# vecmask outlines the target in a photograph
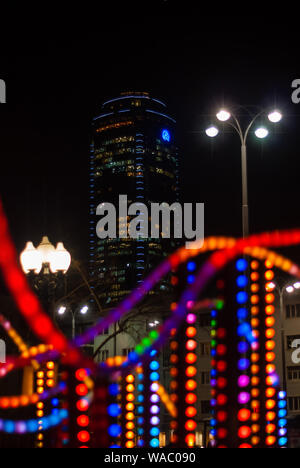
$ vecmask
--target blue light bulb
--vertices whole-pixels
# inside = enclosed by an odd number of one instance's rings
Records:
[[[245,304],[247,302],[248,298],[248,294],[246,293],[247,292],[241,291],[236,294],[236,299],[239,304]]]
[[[236,261],[236,269],[241,272],[246,270],[248,264],[246,260],[242,258],[241,258]]]
[[[247,277],[245,275],[241,275],[237,277],[236,282],[238,287],[242,288],[246,286],[248,282],[248,281]]]

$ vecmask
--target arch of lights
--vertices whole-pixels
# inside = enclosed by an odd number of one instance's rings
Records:
[[[9,433],[20,433],[46,431],[50,428],[57,427],[57,431],[69,433],[64,440],[73,440],[76,447],[118,446],[122,436],[128,446],[159,446],[159,403],[165,404],[172,417],[171,428],[174,433],[173,446],[195,446],[195,417],[197,393],[196,360],[191,361],[197,345],[195,337],[194,314],[190,309],[211,279],[234,264],[226,281],[238,287],[235,296],[230,299],[231,304],[235,304],[237,324],[234,333],[236,344],[237,367],[234,373],[237,381],[231,381],[226,362],[228,330],[218,324],[227,312],[222,310],[222,299],[212,310],[212,408],[211,433],[218,447],[226,447],[226,440],[233,437],[237,447],[276,446],[283,447],[287,446],[286,417],[286,394],[280,390],[274,362],[274,325],[273,308],[274,296],[268,288],[268,279],[274,266],[300,279],[300,268],[288,259],[267,249],[300,244],[300,229],[254,235],[246,239],[238,239],[219,237],[208,238],[202,247],[188,250],[181,248],[166,260],[126,299],[106,317],[72,342],[68,342],[64,335],[54,325],[29,287],[17,260],[17,255],[9,234],[7,220],[0,203],[0,265],[5,282],[21,313],[37,336],[48,349],[44,348],[42,352],[27,353],[24,357],[9,357],[6,364],[0,365],[0,378],[17,367],[23,367],[33,360],[40,364],[55,361],[60,356],[60,365],[68,371],[55,388],[54,381],[48,391],[40,390],[33,396],[6,397],[4,407],[35,404],[60,394],[61,404],[57,408],[57,398],[50,413],[38,420],[32,419],[27,421],[0,419],[0,430]],[[126,359],[98,365],[81,353],[80,346],[92,340],[97,334],[122,317],[143,298],[164,275],[179,268],[181,264],[187,264],[187,287],[177,302],[172,304],[170,316],[158,331],[153,329]],[[171,394],[167,394],[160,383],[159,362],[156,358],[157,351],[171,337],[174,344],[172,350],[173,387]],[[131,399],[130,404],[140,409],[139,421],[130,420],[124,437],[121,420],[127,421],[129,406],[122,404],[122,381],[124,381]],[[181,356],[176,353],[176,333],[184,325],[185,359],[179,366]],[[95,384],[86,385],[85,380],[73,388],[67,375],[79,370]],[[185,405],[181,405],[178,396],[178,372],[184,368],[185,388]],[[236,405],[233,416],[226,411],[228,388],[235,389]],[[77,420],[72,422],[70,408],[76,398],[78,408],[85,411],[90,407],[91,415],[80,414]],[[192,258],[208,251],[213,252],[197,272]],[[139,384],[142,397],[135,403],[135,385],[127,382],[128,377]],[[93,415],[104,415],[91,431],[89,421],[94,419]],[[185,417],[184,431],[180,432],[175,422]],[[257,260],[249,265],[252,271],[249,279],[247,259],[252,257]],[[259,277],[253,274],[258,267],[263,281],[256,283]],[[150,392],[143,392],[150,376]],[[248,350],[250,359],[244,357]],[[77,442],[74,433],[80,435]],[[95,441],[90,441],[92,432]],[[264,310],[258,314],[259,306]],[[185,416],[179,413],[184,409]]]

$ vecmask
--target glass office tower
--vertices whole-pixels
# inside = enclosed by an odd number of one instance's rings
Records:
[[[119,195],[127,195],[128,205],[134,202],[148,205],[152,202],[172,204],[178,200],[178,154],[176,144],[175,120],[169,115],[165,104],[144,92],[129,92],[104,102],[99,115],[93,119],[90,163],[90,273],[99,297],[104,307],[109,307],[121,301],[137,285],[142,282],[144,277],[171,252],[175,250],[177,244],[173,239],[151,238],[150,227],[148,237],[143,237],[143,222],[151,223],[149,218],[140,223],[141,237],[136,239],[122,237],[131,219],[116,218],[121,227],[115,239],[99,239],[96,234],[96,225],[100,218],[96,214],[96,208],[100,203],[109,202],[114,204],[118,215]],[[168,277],[157,286],[156,291],[170,291],[170,281]]]

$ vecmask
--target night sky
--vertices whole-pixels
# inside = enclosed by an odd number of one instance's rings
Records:
[[[104,100],[130,90],[145,91],[167,103],[169,114],[176,118],[180,161],[181,201],[205,202],[205,234],[241,235],[241,188],[239,139],[228,128],[213,141],[203,132],[220,106],[242,105],[281,108],[285,119],[276,127],[271,124],[269,137],[262,142],[250,135],[248,146],[249,203],[251,232],[280,228],[300,227],[299,211],[300,143],[300,104],[296,105],[291,102],[291,82],[300,76],[297,46],[297,25],[294,19],[284,23],[263,17],[253,17],[248,25],[241,26],[239,18],[192,15],[174,15],[165,7],[154,15],[126,16],[116,15],[99,17],[98,25],[88,30],[72,23],[65,25],[41,25],[37,28],[5,31],[1,36],[0,77],[7,83],[7,104],[0,104],[0,191],[18,250],[22,250],[28,239],[37,244],[45,232],[53,243],[62,240],[73,255],[85,261],[88,244],[88,167],[91,119],[97,114]]]

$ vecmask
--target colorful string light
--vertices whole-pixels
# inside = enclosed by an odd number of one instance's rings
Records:
[[[251,290],[250,301],[251,321],[252,333],[254,340],[251,344],[251,415],[252,427],[251,425],[252,433],[251,442],[254,447],[257,447],[261,441],[261,421],[260,412],[261,414],[260,402],[261,390],[260,386],[261,380],[260,376],[261,372],[261,351],[260,338],[261,320],[263,320],[261,307],[259,295],[260,291],[261,273],[259,270],[260,264],[257,260],[252,260],[250,263],[250,292]]]
[[[197,414],[196,406],[197,396],[197,382],[196,378],[197,370],[197,343],[196,338],[197,332],[196,323],[197,317],[195,313],[191,310],[194,304],[194,301],[187,301],[187,312],[185,318],[184,328],[185,342],[185,353],[184,357],[185,361],[185,422],[184,426],[185,432],[185,440],[186,446],[191,448],[195,446],[196,436],[195,438],[195,433],[197,426],[196,418]],[[195,261],[189,261],[186,266],[187,270],[187,280],[188,284],[193,284],[195,280],[195,272],[197,267]]]
[[[144,372],[143,367],[140,363],[136,368],[136,372],[137,388],[136,387],[137,395],[137,403],[136,408],[137,416],[136,420],[137,432],[137,446],[142,448],[145,444],[145,438],[144,440],[145,432],[145,411],[144,402],[145,398],[144,393],[145,393]]]
[[[264,364],[263,375],[266,382],[262,382],[265,394],[264,400],[265,404],[265,443],[267,447],[274,446],[277,442],[276,424],[274,424],[276,415],[276,407],[277,403],[276,399],[276,387],[279,383],[274,362],[276,357],[274,352],[275,344],[274,338],[275,334],[275,328],[274,330],[275,320],[274,316],[275,310],[274,304],[275,297],[272,291],[276,286],[268,280],[271,274],[273,277],[273,264],[270,260],[266,260],[264,264],[265,269],[264,282],[264,296],[265,318],[262,329],[261,343],[264,343]]]
[[[89,403],[86,397],[89,391],[86,381],[88,374],[86,368],[77,368],[74,374],[75,380],[75,392],[77,397],[76,402],[76,410],[77,408],[76,417],[75,427],[76,437],[78,442],[79,448],[87,448],[91,437],[89,427],[90,421],[88,413]]]
[[[136,441],[135,422],[135,374],[128,374],[124,380],[124,384],[123,394],[124,396],[122,404],[122,412],[123,418],[122,431],[124,440],[124,444],[125,448],[133,448],[136,446],[135,439]]]
[[[211,406],[211,414],[212,416],[210,420],[210,439],[214,441],[217,434],[216,427],[216,412],[217,398],[216,385],[218,373],[218,368],[216,358],[216,348],[218,343],[217,339],[218,317],[218,310],[215,308],[211,310],[211,377],[210,381],[211,389],[211,398],[210,402]]]
[[[108,434],[110,438],[110,448],[121,448],[120,441],[120,437],[122,430],[120,423],[119,425],[119,421],[121,414],[122,410],[121,409],[121,405],[119,400],[120,394],[120,386],[118,382],[113,382],[108,385],[109,403],[107,410],[109,418]]]
[[[203,290],[209,279],[213,276],[231,260],[240,254],[247,253],[261,259],[266,259],[275,266],[296,276],[300,276],[298,267],[288,260],[279,255],[267,251],[265,247],[297,244],[300,240],[300,230],[294,230],[253,236],[244,240],[233,241],[231,247],[225,244],[223,251],[215,252],[203,266],[193,281],[187,281],[190,285],[179,302],[171,318],[165,324],[159,334],[153,338],[152,344],[147,338],[142,344],[143,348],[133,354],[129,360],[129,364],[138,358],[141,362],[144,354],[167,339],[172,329],[177,328],[183,319],[187,302],[195,300],[197,294]],[[23,314],[38,335],[38,329],[44,330],[39,334],[47,336],[47,342],[53,345],[55,350],[61,351],[69,351],[67,359],[71,362],[79,362],[82,358],[77,349],[67,343],[52,326],[51,321],[47,320],[34,296],[30,294],[24,283],[24,277],[16,267],[14,250],[7,231],[7,224],[4,215],[0,212],[0,243],[2,247],[0,254],[0,262],[5,279]],[[91,337],[98,327],[106,327],[105,320],[116,320],[130,309],[132,305],[141,299],[158,279],[162,275],[182,261],[186,260],[191,254],[182,249],[164,263],[162,267],[153,275],[126,301],[99,324],[89,330],[87,334],[78,339],[82,340]],[[276,376],[273,371],[273,340],[266,336],[268,339],[265,343],[265,359],[271,365],[263,370],[267,372],[268,386],[268,400],[272,400],[274,396],[271,392],[275,385],[274,380]],[[267,445],[273,446],[272,442],[274,437],[272,427],[272,419],[266,418],[266,441]],[[273,294],[268,291],[265,297],[266,307],[273,304]],[[266,318],[267,333],[271,333],[274,324]],[[267,402],[268,407],[274,402]],[[244,298],[241,293],[238,298]]]
[[[248,294],[247,290],[248,282],[248,261],[243,257],[236,260],[236,268],[237,272],[236,283],[237,321],[238,325],[237,329],[238,341],[237,347],[238,367],[238,377],[237,381],[238,391],[238,405],[237,409],[238,429],[239,448],[251,448],[252,446],[249,442],[251,434],[251,412],[249,409],[249,405],[251,397],[250,390],[250,379],[249,375],[251,363],[249,358],[250,346],[253,341],[252,328],[248,322],[249,318],[249,314],[247,306],[248,302]]]
[[[62,410],[55,411],[51,414],[42,418],[37,419],[23,420],[13,421],[15,420],[0,419],[0,432],[11,434],[18,434],[35,433],[39,431],[40,424],[42,424],[44,430],[49,430],[49,429],[58,425],[68,416],[68,412],[64,409],[60,409]]]
[[[55,365],[53,361],[48,361],[44,366],[40,367],[36,373],[36,391],[38,395],[42,395],[46,391],[55,387],[56,378]],[[47,405],[47,410],[51,409],[51,403],[45,404],[40,398],[36,405],[36,416],[40,418],[39,423],[39,428],[38,432],[36,436],[36,447],[40,448],[44,447],[44,443],[43,426],[43,421],[42,419],[45,413],[45,405]]]
[[[150,427],[150,447],[155,448],[159,448],[159,437],[160,431],[159,427],[160,423],[160,397],[158,393],[159,389],[159,385],[160,375],[159,371],[160,367],[157,350],[152,350],[151,354],[151,359],[149,363],[150,395],[149,399],[150,401],[149,407]]]
[[[170,358],[170,400],[176,409],[177,408],[178,402],[178,385],[179,387],[178,378],[178,365],[179,361],[178,348],[177,331],[174,327],[170,333]],[[173,414],[170,422],[171,438],[170,437],[171,444],[175,445],[178,440],[177,431],[178,427],[178,423],[177,419],[178,415],[176,410],[176,414]],[[177,307],[176,302],[171,305],[171,311]]]
[[[0,203],[0,243],[2,247],[0,258],[0,263],[6,283],[17,303],[21,312],[28,321],[35,333],[48,343],[53,344],[54,348],[60,351],[68,351],[68,360],[74,363],[80,359],[80,352],[74,348],[70,348],[64,336],[55,329],[50,320],[42,310],[36,298],[29,288],[24,275],[18,264],[15,250],[8,232],[8,224],[3,209],[2,203]],[[190,254],[186,249],[180,249],[154,271],[137,290],[132,293],[121,305],[119,309],[114,310],[109,316],[97,324],[76,340],[77,345],[88,342],[102,331],[111,322],[117,320],[149,291],[153,285],[165,274],[190,255],[197,255],[200,251],[204,251],[203,246],[199,249],[196,243]],[[247,240],[238,241],[220,238],[213,244],[216,249],[222,240],[223,248],[227,250],[211,258],[211,264],[219,268],[226,263],[228,255],[232,257],[252,246],[262,245],[266,247],[298,244],[300,240],[300,230],[287,231],[270,233],[252,236]],[[276,265],[287,271],[293,266],[291,262],[285,264],[278,256]],[[208,248],[207,242],[204,248]]]
[[[229,340],[227,330],[225,327],[226,314],[226,310],[216,309],[211,312],[212,323],[211,358],[211,397],[212,417],[210,423],[211,428],[210,432],[217,448],[227,448],[228,444],[227,440],[228,434],[228,406],[230,394],[228,389],[229,367],[234,371],[234,362],[230,362],[228,354],[228,348]],[[218,296],[222,298],[222,309],[225,303],[225,281],[222,279],[217,280]],[[233,328],[232,322],[227,328]],[[229,346],[234,346],[231,342]]]
[[[300,230],[293,230],[252,236],[248,240],[236,241],[234,239],[216,238],[209,239],[211,245],[207,241],[202,248],[197,248],[197,243],[195,243],[195,248],[189,252],[185,249],[180,249],[167,260],[148,277],[143,284],[122,303],[119,308],[115,310],[106,318],[96,325],[81,337],[75,341],[79,345],[89,341],[109,324],[105,322],[112,322],[120,317],[145,295],[158,280],[171,269],[189,257],[210,248],[219,248],[228,249],[217,255],[213,255],[209,263],[218,269],[225,265],[228,260],[238,254],[260,244],[264,246],[272,246],[291,245],[299,243],[300,235]],[[37,328],[45,329],[51,343],[51,336],[56,342],[55,348],[60,350],[67,349],[67,342],[51,328],[47,319],[44,322],[45,327],[40,327],[45,315],[39,308],[38,304],[35,298],[24,284],[25,279],[23,274],[17,264],[15,250],[8,234],[7,223],[1,203],[0,210],[0,243],[5,246],[4,250],[6,254],[0,256],[0,264],[2,268],[6,282],[17,302],[23,315],[27,318],[33,329],[38,332]],[[290,262],[285,262],[283,258],[277,255],[276,262],[276,266],[292,273],[299,274],[299,268]],[[75,351],[69,350],[68,359],[75,363],[80,357]],[[258,254],[263,256],[269,254],[258,248]],[[37,323],[32,316],[37,316],[34,318],[40,318],[39,327],[37,327]],[[27,299],[33,302],[31,304],[30,313],[28,307],[29,303]],[[162,337],[166,340],[166,335]]]
[[[0,325],[4,328],[8,335],[13,341],[16,345],[21,353],[26,352],[28,348],[26,344],[23,340],[22,338],[12,326],[9,320],[8,320],[2,315],[0,315]]]
[[[277,402],[278,412],[277,416],[278,420],[278,447],[281,448],[287,448],[288,443],[287,430],[287,395],[285,391],[279,391],[278,394],[278,400]]]

